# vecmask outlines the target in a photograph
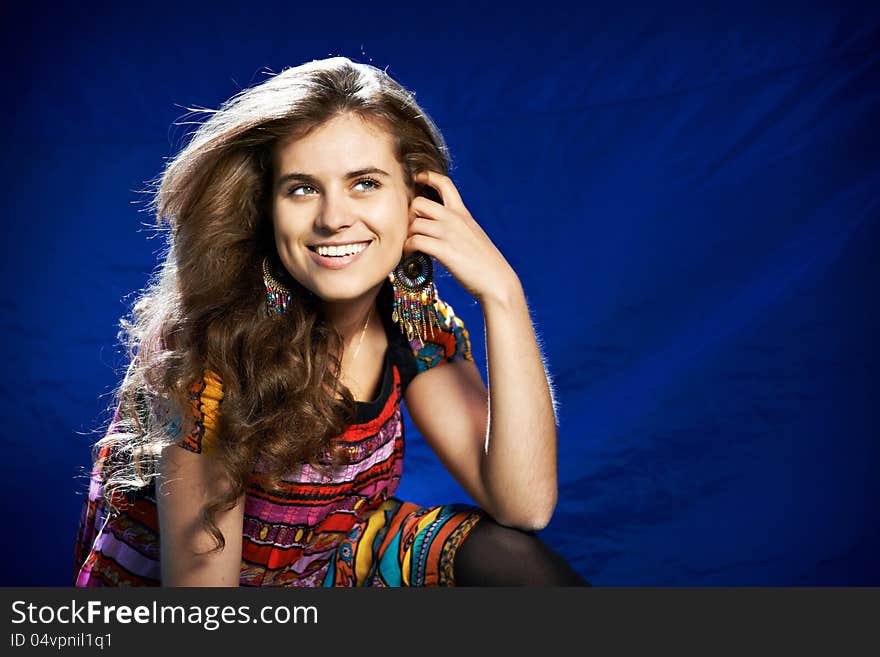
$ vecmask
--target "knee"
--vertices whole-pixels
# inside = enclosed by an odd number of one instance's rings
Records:
[[[525,556],[539,547],[542,543],[535,532],[520,529],[503,525],[488,516],[481,519],[473,529],[468,539],[464,542],[463,547],[470,541],[472,546],[478,543],[484,548],[496,554],[509,554],[513,556]]]
[[[565,560],[538,537],[536,533],[502,525],[488,517],[483,517],[473,528],[458,550],[455,561],[457,580],[486,585],[529,585],[590,586]]]
[[[553,551],[538,537],[536,532],[500,524],[487,515],[479,521],[462,544],[459,550],[468,554],[479,555],[480,559],[490,558],[520,560],[524,563],[547,556]]]

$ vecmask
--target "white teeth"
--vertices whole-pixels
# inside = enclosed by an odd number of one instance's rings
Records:
[[[353,244],[337,246],[331,246],[327,247],[323,246],[319,246],[315,248],[316,252],[320,255],[325,256],[341,256],[359,253],[368,247],[368,243],[360,243],[358,244]]]

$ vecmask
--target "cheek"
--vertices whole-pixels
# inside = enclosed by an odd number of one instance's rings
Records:
[[[304,224],[302,218],[298,217],[296,213],[286,210],[277,207],[273,212],[273,228],[276,239],[294,239],[298,237],[302,234]]]
[[[410,214],[402,213],[396,217],[391,230],[395,246],[402,246],[404,241],[409,237]]]
[[[411,217],[409,206],[405,197],[388,198],[374,208],[372,215],[375,222],[375,226],[383,235],[385,241],[396,244],[404,241],[407,236]]]

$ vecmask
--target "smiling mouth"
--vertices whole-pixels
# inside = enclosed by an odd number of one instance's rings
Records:
[[[317,265],[331,269],[341,269],[358,260],[364,253],[368,251],[373,241],[365,242],[366,246],[361,251],[346,255],[319,255],[315,246],[306,246],[312,253],[311,257]]]

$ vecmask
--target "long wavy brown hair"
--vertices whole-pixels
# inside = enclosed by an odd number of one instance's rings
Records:
[[[433,197],[433,190],[412,183],[414,174],[425,169],[449,173],[449,153],[441,133],[410,92],[379,68],[338,56],[289,68],[231,97],[216,110],[193,110],[208,114],[161,175],[152,181],[149,207],[167,247],[154,275],[138,294],[128,316],[121,318],[118,338],[126,349],[127,372],[112,398],[116,413],[105,435],[92,447],[93,464],[100,462],[104,498],[114,512],[119,510],[114,501],[147,487],[157,474],[160,451],[195,428],[189,391],[210,369],[222,380],[223,396],[210,456],[219,459],[231,485],[226,493],[210,501],[203,510],[203,523],[217,543],[212,552],[226,547],[215,521],[218,511],[232,508],[254,479],[263,488],[276,489],[292,465],[308,461],[323,468],[345,462],[332,443],[356,418],[355,398],[339,379],[342,336],[319,313],[319,301],[288,275],[282,280],[293,292],[293,301],[287,314],[268,314],[261,265],[266,255],[278,263],[271,218],[274,150],[280,139],[300,137],[332,118],[348,111],[376,123],[390,133],[408,185],[415,193]]]

